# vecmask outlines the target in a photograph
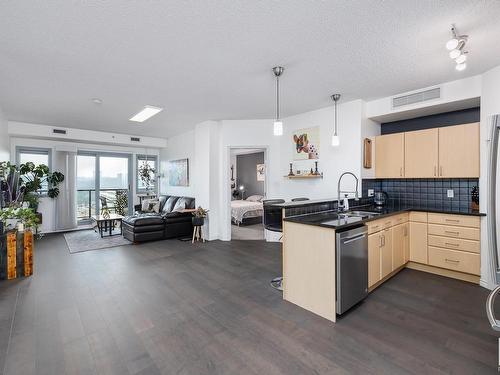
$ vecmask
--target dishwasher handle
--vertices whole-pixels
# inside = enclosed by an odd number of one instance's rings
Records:
[[[367,236],[365,235],[367,234],[364,233],[354,236],[343,239],[342,242],[343,244],[347,244],[361,239]]]

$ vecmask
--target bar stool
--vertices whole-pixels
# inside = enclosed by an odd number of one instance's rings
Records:
[[[262,201],[264,213],[263,218],[264,224],[264,228],[269,231],[282,233],[282,209],[273,205],[276,204],[283,203],[286,201],[282,199],[268,199]],[[283,290],[282,285],[283,276],[273,278],[270,283],[272,287],[279,290]]]

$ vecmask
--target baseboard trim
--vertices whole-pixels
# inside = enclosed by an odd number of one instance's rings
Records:
[[[476,284],[480,284],[480,277],[478,276],[445,269],[428,265],[413,262],[409,262],[406,264],[406,268],[426,272],[456,279],[469,282]]]

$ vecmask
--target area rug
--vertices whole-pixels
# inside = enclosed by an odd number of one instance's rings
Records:
[[[120,235],[116,235],[108,237],[106,236],[102,238],[92,229],[87,230],[82,230],[63,233],[70,253],[75,253],[103,249],[132,244],[132,243]]]

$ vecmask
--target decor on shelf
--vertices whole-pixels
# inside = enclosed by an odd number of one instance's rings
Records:
[[[293,133],[292,137],[293,141],[294,155],[294,160],[319,159],[320,141],[319,127],[311,127],[313,128],[299,129]]]
[[[282,75],[284,71],[284,67],[278,66],[276,66],[272,68],[272,70],[276,79],[276,116],[274,122],[273,128],[273,132],[275,136],[282,136],[283,134],[283,123],[280,117],[280,92],[279,79],[281,75]]]
[[[294,176],[293,169],[293,163],[289,163],[289,170],[288,177]]]
[[[257,181],[265,181],[265,164],[257,164],[256,167],[257,177]]]
[[[456,70],[461,71],[466,70],[466,63],[467,59],[468,51],[465,51],[465,46],[468,39],[468,35],[459,35],[457,30],[455,26],[451,24],[451,30],[452,38],[446,43],[446,47],[449,51],[449,57],[455,61],[456,65]]]
[[[471,209],[474,210],[479,210],[479,193],[478,186],[474,186],[471,190]]]
[[[169,161],[169,186],[189,186],[189,159],[181,159],[177,160]]]
[[[371,169],[372,167],[372,140],[368,138],[364,138],[364,146],[363,150],[364,154],[363,161],[363,167],[366,169]]]
[[[203,226],[209,210],[205,210],[200,206],[192,213],[193,215],[192,222],[194,229],[193,227],[193,231],[192,244],[196,241],[201,240],[205,243],[205,240],[202,233],[202,226]]]
[[[330,96],[332,97],[331,98],[334,102],[334,132],[332,136],[331,143],[333,147],[339,146],[340,142],[338,135],[338,129],[337,108],[337,103],[339,100],[341,96],[340,94],[334,94]]]
[[[313,174],[315,175],[319,175],[320,174],[318,170],[318,161],[315,161],[315,169]]]

